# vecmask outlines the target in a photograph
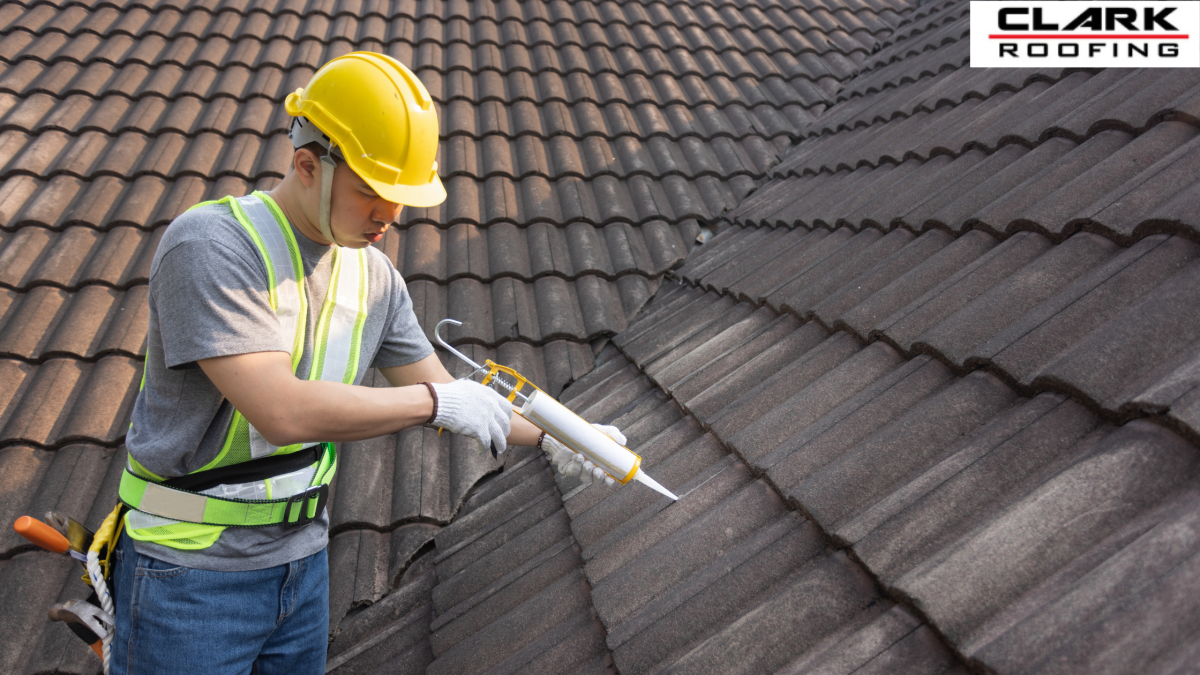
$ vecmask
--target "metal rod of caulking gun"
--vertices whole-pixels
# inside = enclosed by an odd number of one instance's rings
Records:
[[[439,344],[448,351],[456,356],[465,362],[473,368],[475,373],[484,369],[486,367],[478,364],[463,353],[450,345],[444,340],[440,334],[441,327],[445,324],[449,324],[457,326],[461,326],[463,322],[448,318],[442,320],[435,326],[434,335]],[[528,401],[528,397],[515,389],[514,385],[510,384],[498,375],[493,380],[508,391],[512,392],[523,401]]]

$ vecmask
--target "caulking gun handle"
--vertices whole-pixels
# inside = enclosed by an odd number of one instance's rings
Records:
[[[69,550],[69,543],[66,537],[48,525],[29,516],[22,516],[13,524],[16,532],[31,542],[49,551],[62,554]]]

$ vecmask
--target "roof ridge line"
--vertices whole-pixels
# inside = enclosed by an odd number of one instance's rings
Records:
[[[171,59],[156,60],[152,63],[137,59],[118,61],[96,57],[83,60],[70,56],[45,58],[33,55],[22,55],[8,62],[14,66],[25,61],[34,61],[49,68],[64,63],[74,64],[82,68],[97,64],[109,65],[117,70],[134,64],[151,69],[165,65],[177,67],[186,72],[205,66],[222,73],[236,67],[254,73],[270,68],[289,73],[297,69],[313,69],[311,65],[304,63],[281,65],[270,63],[253,65],[239,62],[217,64],[206,60],[184,63]],[[619,76],[638,75],[649,78],[677,74],[669,71],[646,72],[639,69],[622,73],[610,68],[572,68],[562,72],[551,68],[531,69],[520,65],[506,70],[491,66],[475,69],[459,66],[441,68],[426,64],[414,66],[414,72],[429,70],[444,74],[460,71],[479,73],[491,71],[503,74],[523,72],[535,75],[554,73],[566,76],[573,74],[593,75],[611,73]],[[718,56],[728,53],[743,55],[760,53],[769,56],[780,54],[797,55],[811,54],[821,58],[833,54],[845,57],[860,51],[868,53],[865,48],[844,52],[836,50],[819,51],[813,50],[796,51],[785,49],[770,51],[763,49],[744,51],[731,47],[720,50],[703,47],[689,50],[693,52],[710,52]],[[824,79],[832,79],[839,82],[849,82],[859,73],[855,73],[842,80],[831,74],[814,78],[806,73],[788,75],[781,72],[761,75],[762,79],[777,77],[788,82],[804,80],[816,83]],[[704,74],[690,70],[677,75],[678,77],[695,76],[705,80],[721,77],[736,79],[749,75],[730,76],[726,73]],[[411,43],[401,37],[387,43],[372,40],[370,45],[390,46],[397,44],[412,44],[415,49],[434,40]],[[531,46],[545,46],[559,47],[548,43],[539,43]],[[16,27],[9,34],[28,31]],[[451,43],[469,44],[464,41],[457,40]],[[566,43],[583,49],[582,45]],[[304,38],[308,40],[321,41],[317,38]],[[664,54],[672,50],[662,50]]]
[[[1031,140],[1011,134],[1003,136],[998,140],[995,147],[990,147],[977,140],[968,141],[957,151],[939,146],[932,149],[926,158],[910,150],[898,159],[886,155],[873,162],[861,157],[853,167],[841,162],[832,168],[825,165],[816,170],[808,168],[801,172],[790,169],[784,173],[776,173],[769,178],[817,176],[823,173],[835,174],[843,170],[853,171],[864,167],[876,169],[885,164],[897,165],[912,159],[927,162],[938,156],[947,156],[955,159],[973,150],[979,150],[989,156],[1008,146],[1019,145],[1032,150],[1055,138],[1064,138],[1079,145],[1106,131],[1120,131],[1136,138],[1166,122],[1179,122],[1200,128],[1200,120],[1176,109],[1165,109],[1152,114],[1143,126],[1133,127],[1120,120],[1106,118],[1093,122],[1082,136],[1061,127],[1050,127],[1040,133],[1037,139]]]
[[[245,17],[258,13],[278,16],[291,15],[303,20],[315,16],[322,16],[332,19],[345,15],[360,17],[380,17],[386,20],[387,16],[375,10],[363,14],[356,14],[346,9],[331,14],[323,10],[314,10],[303,14],[287,7],[274,14],[263,8],[256,7],[246,10],[229,7],[215,10],[209,7],[198,6],[188,7],[185,11],[175,7],[152,6],[137,0],[127,4],[119,5],[112,0],[102,0],[94,4],[89,4],[76,0],[58,4],[45,0],[37,0],[27,3],[20,0],[13,0],[13,3],[30,10],[41,5],[47,5],[59,12],[75,6],[88,10],[96,10],[106,8],[121,10],[140,7],[152,16],[170,8],[183,16],[195,11],[205,12],[214,17],[222,13],[233,13]],[[833,17],[839,12],[847,13],[857,18],[861,13],[878,17],[888,10],[900,16],[902,11],[889,8],[881,11],[869,7],[856,9],[842,6],[831,9],[822,5],[812,10],[800,7],[780,8],[786,15],[798,10],[810,16],[823,11]],[[490,16],[478,16],[471,18],[455,15],[448,18],[427,14],[420,17],[406,17],[416,22],[431,17],[447,22],[451,20],[459,20],[473,23],[489,19],[496,23],[508,21],[519,21],[530,22],[539,20],[551,24],[570,20],[561,18],[548,21],[541,17],[530,18],[510,16],[498,19]],[[689,3],[683,1],[671,2],[656,0],[633,2],[613,1],[617,6],[636,5],[644,6],[658,4],[670,7]],[[574,26],[586,23],[598,23],[605,26],[613,25],[616,21],[607,23],[591,18],[585,18]],[[740,5],[730,1],[713,7],[742,9]],[[650,25],[654,27],[671,24],[656,24],[643,20],[628,25]],[[572,2],[568,0],[567,5],[592,5],[591,2]]]

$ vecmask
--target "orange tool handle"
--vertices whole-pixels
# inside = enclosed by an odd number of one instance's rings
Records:
[[[31,542],[47,550],[57,553],[66,553],[69,548],[69,543],[66,537],[48,525],[29,516],[22,516],[15,521],[14,526],[16,532]]]

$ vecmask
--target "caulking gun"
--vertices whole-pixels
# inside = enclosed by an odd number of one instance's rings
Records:
[[[520,397],[522,405],[514,411],[573,451],[585,457],[622,485],[635,480],[674,500],[679,498],[647,475],[640,467],[642,460],[640,456],[610,438],[531,383],[524,377],[511,368],[497,364],[489,359],[481,366],[447,343],[439,333],[444,324],[461,326],[462,322],[447,318],[438,323],[433,333],[440,345],[473,368],[470,377],[486,371],[481,383],[485,385],[495,383],[506,391],[510,403]],[[528,386],[529,394],[522,392]]]

